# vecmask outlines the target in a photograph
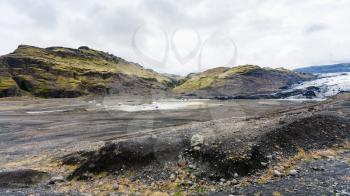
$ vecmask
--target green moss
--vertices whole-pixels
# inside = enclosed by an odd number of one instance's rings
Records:
[[[214,83],[215,79],[214,77],[195,77],[193,78],[192,78],[181,85],[174,88],[173,91],[178,92],[184,92],[196,90],[205,88],[210,86]]]
[[[58,76],[56,81],[57,83],[58,88],[63,89],[67,89],[74,90],[79,88],[82,82],[78,80],[71,78],[60,76]]]
[[[45,70],[39,68],[33,67],[30,68],[32,72],[33,72],[36,77],[41,78],[47,80],[54,80],[56,76],[49,72]]]
[[[242,74],[240,75],[246,74],[252,71],[259,69],[261,69],[260,67],[253,65],[242,65],[244,66],[240,66],[234,67],[219,75],[218,77],[221,78],[226,78],[236,74]]]
[[[0,76],[0,91],[5,90],[12,88],[16,86],[16,82],[10,77]]]

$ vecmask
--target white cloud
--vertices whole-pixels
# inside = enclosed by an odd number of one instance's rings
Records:
[[[216,66],[221,66],[227,62],[235,51],[233,45],[220,41],[213,41],[209,44],[205,44],[202,55],[193,52],[187,60],[178,61],[179,55],[174,54],[174,47],[169,47],[169,55],[165,62],[155,63],[149,60],[145,55],[160,61],[166,51],[167,43],[171,44],[173,39],[178,53],[184,58],[197,44],[197,32],[203,45],[204,41],[214,35],[226,35],[226,40],[233,39],[238,49],[237,64],[255,64],[263,66],[293,68],[306,65],[335,63],[339,62],[350,61],[349,53],[350,47],[350,26],[348,22],[350,15],[350,1],[344,0],[312,0],[306,1],[284,0],[278,1],[268,0],[264,1],[254,0],[241,1],[237,0],[204,1],[196,0],[192,1],[182,0],[175,1],[157,0],[114,1],[110,0],[54,0],[50,1],[36,0],[23,1],[19,0],[2,0],[0,4],[0,53],[5,54],[11,52],[21,43],[44,47],[53,46],[79,47],[83,45],[113,53],[128,60],[138,62],[146,67],[162,72],[185,74]],[[134,33],[141,25],[143,30],[136,34],[136,43],[143,55],[135,52],[132,42]],[[163,33],[167,32],[168,41]],[[174,39],[174,32],[179,32]],[[202,61],[197,60],[202,56]]]

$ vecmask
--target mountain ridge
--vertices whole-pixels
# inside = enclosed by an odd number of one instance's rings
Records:
[[[138,64],[127,61],[112,54],[92,49],[86,46],[82,46],[77,49],[62,47],[53,47],[43,48],[26,45],[20,45],[14,52],[0,57],[0,97],[6,97],[27,95],[31,96],[47,98],[69,98],[90,95],[101,95],[122,94],[139,96],[150,95],[162,95],[181,96],[193,95],[205,98],[211,98],[217,96],[242,96],[276,92],[293,84],[314,78],[309,74],[298,73],[282,68],[273,69],[271,68],[262,68],[256,65],[247,65],[232,67],[218,67],[198,73],[193,73],[184,77],[168,74],[161,74],[149,69],[147,69]]]
[[[341,64],[323,65],[319,65],[304,67],[295,69],[294,71],[302,72],[307,73],[333,73],[346,72],[350,72],[350,63],[339,63]]]

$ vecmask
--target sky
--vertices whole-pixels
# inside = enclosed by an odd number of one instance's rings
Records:
[[[231,67],[246,64],[252,64],[264,67],[283,67],[291,69],[304,66],[350,62],[350,22],[350,0],[278,0],[216,0],[135,0],[131,1],[111,0],[0,0],[0,56],[9,53],[16,49],[18,45],[23,44],[41,47],[60,46],[75,48],[86,46],[111,53],[130,61],[139,63],[145,67],[159,72],[183,75],[220,66],[226,66]]]

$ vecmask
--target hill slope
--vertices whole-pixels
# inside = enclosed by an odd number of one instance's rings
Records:
[[[192,74],[182,81],[182,84],[174,88],[173,91],[184,95],[190,95],[202,97],[233,96],[247,96],[272,93],[281,91],[283,89],[293,84],[314,78],[315,77],[309,74],[298,73],[284,69],[278,69],[262,68],[258,66],[250,65],[241,66],[230,68],[224,67],[220,67],[208,70],[198,74]]]
[[[346,63],[342,64],[326,65],[317,66],[314,66],[306,67],[295,69],[295,71],[306,73],[331,73],[346,72],[350,72],[350,63]]]
[[[152,92],[156,93],[163,92],[174,84],[174,80],[150,70],[145,69],[137,64],[128,62],[123,59],[107,53],[91,49],[87,47],[81,47],[78,49],[74,49],[59,47],[41,48],[30,46],[20,45],[13,53],[0,57],[0,97],[23,95],[32,95],[42,97],[76,97],[89,94],[97,94],[101,95],[108,94],[135,94],[140,95]]]

